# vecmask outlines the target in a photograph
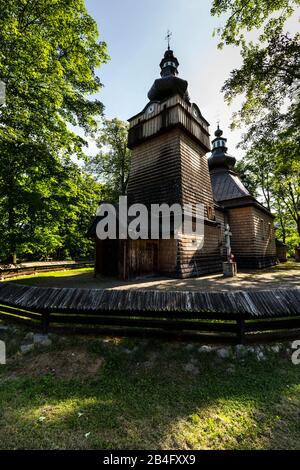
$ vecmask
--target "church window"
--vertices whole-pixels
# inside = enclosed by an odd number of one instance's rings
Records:
[[[207,215],[208,219],[213,220],[213,207],[211,206],[207,206]]]
[[[265,224],[263,219],[260,219],[260,225],[261,239],[264,240],[265,238]]]

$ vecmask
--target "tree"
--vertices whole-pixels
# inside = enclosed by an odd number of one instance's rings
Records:
[[[285,209],[291,218],[295,223],[299,239],[300,239],[300,169],[299,146],[292,140],[288,138],[280,137],[271,150],[274,164],[273,173],[272,192],[275,200],[284,202]]]
[[[260,0],[256,1],[236,0],[213,0],[212,15],[228,14],[228,18],[223,27],[217,29],[221,39],[219,45],[220,49],[226,45],[233,45],[240,46],[243,62],[241,68],[232,71],[223,88],[226,100],[230,102],[238,95],[244,94],[245,99],[240,111],[234,117],[234,126],[242,122],[251,126],[244,140],[255,140],[263,134],[271,133],[286,126],[285,119],[295,112],[299,112],[300,45],[299,40],[300,36],[298,32],[293,36],[284,30],[287,19],[294,13],[296,6],[300,4],[300,0]],[[246,33],[255,29],[260,31],[257,43],[247,41]]]
[[[239,112],[233,116],[232,127],[243,123],[248,127],[241,144],[247,151],[245,162],[245,169],[251,181],[262,194],[268,208],[277,210],[284,237],[284,223],[290,231],[291,220],[297,235],[294,239],[300,241],[300,208],[299,187],[300,133],[299,129],[300,115],[299,93],[300,89],[300,33],[292,34],[286,31],[286,22],[295,12],[300,0],[213,0],[212,15],[228,15],[224,25],[216,30],[220,37],[219,48],[232,44],[241,47],[242,65],[239,69],[233,70],[223,86],[226,101],[230,103],[236,96],[243,95],[244,101]],[[259,34],[257,42],[247,41],[247,33],[256,29]]]
[[[87,12],[83,0],[8,0],[1,2],[0,29],[0,78],[6,85],[6,104],[0,108],[0,198],[4,215],[1,234],[11,258],[15,261],[17,252],[22,250],[25,226],[41,222],[37,215],[44,213],[44,220],[50,224],[35,227],[54,241],[57,235],[52,226],[49,204],[57,204],[56,194],[52,193],[54,181],[67,182],[70,177],[65,171],[74,156],[82,158],[85,140],[70,130],[69,124],[83,128],[86,134],[92,134],[97,129],[97,118],[103,111],[102,103],[88,99],[89,95],[100,90],[101,84],[95,72],[96,68],[108,60],[105,43],[98,41],[98,32],[96,23]],[[49,199],[45,198],[43,194],[49,194]]]
[[[100,150],[98,154],[91,158],[87,166],[88,170],[97,177],[103,179],[107,184],[111,191],[111,200],[117,200],[120,195],[125,195],[128,181],[131,156],[131,151],[127,148],[128,128],[128,124],[116,118],[110,120],[105,120],[97,138],[97,144]]]
[[[289,132],[285,131],[272,141],[266,139],[253,144],[246,154],[243,161],[238,164],[238,171],[242,173],[242,178],[249,190],[254,194],[262,198],[262,202],[267,206],[269,210],[274,212],[280,227],[280,233],[284,241],[288,237],[295,242],[300,239],[300,170],[299,143],[289,136]]]
[[[16,237],[16,242],[18,249],[18,256],[22,259],[68,259],[91,258],[93,254],[93,245],[86,235],[100,200],[106,198],[106,189],[104,185],[96,181],[75,163],[70,161],[56,170],[55,177],[50,173],[37,174],[35,178],[31,177],[23,182],[22,200],[19,200],[16,210],[16,216],[18,223],[13,234],[7,232],[8,216],[5,205],[0,198],[0,232],[2,236],[0,248],[0,260],[5,261],[9,252],[9,244],[12,236]]]

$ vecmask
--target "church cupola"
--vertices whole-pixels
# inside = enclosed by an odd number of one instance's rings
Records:
[[[217,169],[224,169],[233,170],[234,166],[235,166],[236,160],[234,157],[227,154],[227,139],[223,135],[223,131],[219,127],[219,123],[217,129],[215,132],[215,138],[212,142],[212,155],[208,160],[209,168],[210,170]]]
[[[187,91],[188,87],[188,82],[178,77],[178,71],[179,63],[173,52],[170,48],[170,39],[171,33],[168,33],[167,40],[168,38],[168,48],[165,52],[164,56],[160,63],[161,73],[160,72],[161,77],[155,81],[148,93],[148,97],[150,101],[155,102],[161,102],[171,97],[176,95],[180,95],[185,101],[189,102],[189,96]]]
[[[212,152],[216,151],[217,150],[223,150],[226,154],[227,148],[226,144],[227,140],[227,139],[223,137],[223,132],[219,127],[219,123],[217,129],[215,132],[215,134],[216,138],[212,141],[212,145],[213,149]]]
[[[161,77],[166,77],[171,75],[176,76],[178,75],[178,69],[179,63],[177,59],[174,55],[172,50],[168,49],[165,53],[163,58],[160,64],[161,72]]]

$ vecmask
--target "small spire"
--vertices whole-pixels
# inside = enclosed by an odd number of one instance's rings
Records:
[[[215,132],[215,136],[217,137],[221,137],[223,133],[223,132],[220,128],[219,123],[220,125],[220,121],[218,119],[217,124],[217,130]]]
[[[165,53],[163,58],[160,64],[161,72],[161,76],[168,76],[172,75],[174,76],[178,75],[178,69],[179,63],[172,50],[168,49]]]
[[[227,154],[227,138],[223,137],[223,132],[220,128],[220,122],[218,121],[217,125],[217,129],[215,132],[215,137],[212,142],[212,154],[208,161],[209,163],[209,167],[210,171],[217,169],[224,169],[233,170],[236,160],[235,158]]]
[[[167,37],[166,35],[165,39],[168,43],[168,50],[170,50],[170,41],[172,34],[172,33],[169,29],[167,32]]]

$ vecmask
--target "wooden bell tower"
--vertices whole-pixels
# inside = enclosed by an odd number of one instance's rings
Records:
[[[127,242],[126,259],[129,276],[136,270],[140,272],[154,272],[181,277],[188,277],[221,270],[221,255],[220,251],[221,237],[220,225],[215,219],[215,211],[210,177],[207,160],[205,154],[210,151],[209,125],[202,115],[197,105],[191,102],[187,91],[188,83],[177,76],[179,63],[169,47],[160,63],[161,77],[155,81],[148,94],[149,102],[143,110],[129,120],[130,126],[128,140],[128,145],[133,154],[127,193],[129,204],[142,203],[149,207],[153,204],[189,204],[203,203],[205,220],[204,235],[204,246],[197,250],[197,240],[183,233],[180,239],[139,240]]]

